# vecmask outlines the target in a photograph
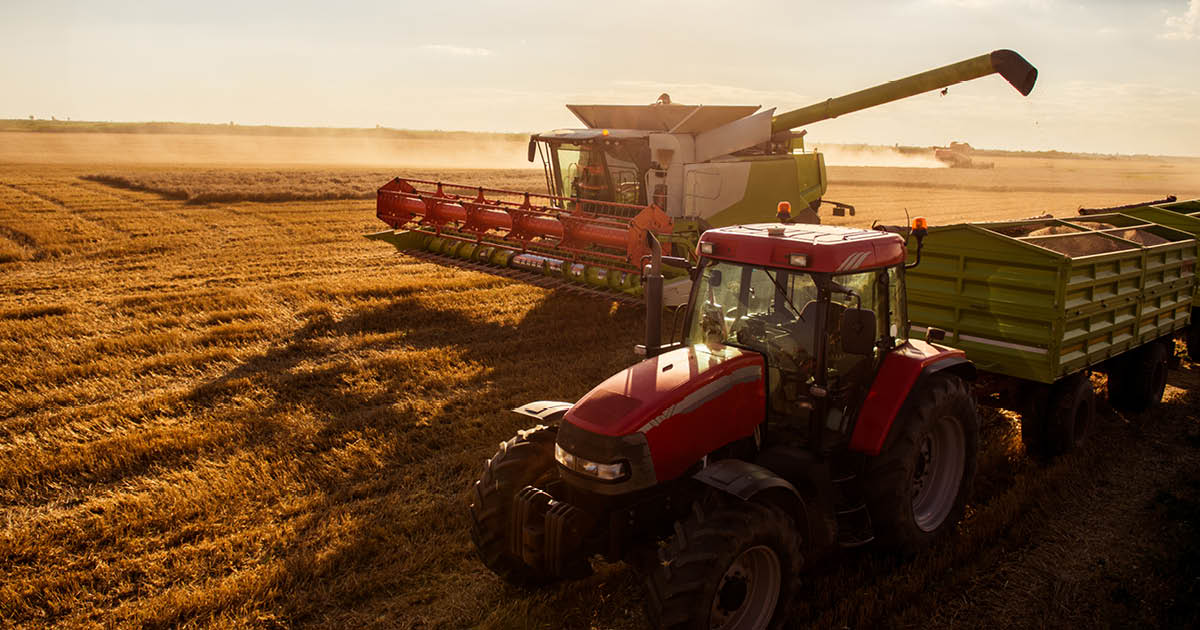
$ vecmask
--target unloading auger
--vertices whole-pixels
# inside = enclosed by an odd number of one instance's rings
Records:
[[[603,293],[619,299],[635,300],[640,293],[646,232],[655,235],[668,255],[695,260],[695,247],[701,233],[710,228],[774,220],[770,209],[788,207],[793,223],[819,223],[818,208],[830,204],[834,215],[854,214],[854,207],[823,199],[828,183],[822,154],[804,151],[802,126],[997,73],[1024,95],[1031,93],[1038,71],[1013,50],[1000,50],[779,114],[753,106],[674,105],[665,93],[653,105],[566,105],[587,127],[555,130],[530,136],[528,158],[531,163],[540,156],[549,193],[542,194],[396,177],[377,191],[377,216],[392,228],[366,237],[390,242],[405,253],[456,266],[474,268],[548,286]],[[681,303],[687,282],[680,269],[676,278],[667,282],[664,297],[668,304]]]

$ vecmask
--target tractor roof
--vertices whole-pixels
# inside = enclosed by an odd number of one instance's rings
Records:
[[[669,104],[639,105],[570,105],[566,107],[590,129],[633,129],[651,132],[662,132],[695,134],[710,130],[755,113],[761,107],[738,105],[691,105]]]
[[[847,273],[899,264],[906,259],[905,241],[899,235],[878,230],[810,224],[790,224],[770,223],[732,226],[709,230],[701,236],[700,243],[712,243],[713,251],[708,257],[739,263],[822,272]],[[790,264],[791,254],[803,254],[807,257],[805,265]]]

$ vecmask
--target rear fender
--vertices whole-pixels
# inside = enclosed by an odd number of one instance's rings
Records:
[[[534,401],[511,410],[516,413],[534,418],[540,423],[554,423],[559,421],[574,404],[572,403],[557,401]]]
[[[905,413],[911,402],[911,392],[919,390],[922,383],[934,374],[941,372],[953,373],[969,381],[975,380],[976,370],[963,351],[916,340],[910,340],[888,354],[876,377],[856,419],[849,446],[850,450],[873,456],[879,454],[893,439],[895,419]]]
[[[806,527],[808,523],[804,499],[791,483],[765,467],[739,459],[723,459],[710,464],[694,475],[694,479],[724,493],[745,501],[755,500],[766,501],[778,506],[792,516],[799,527]]]

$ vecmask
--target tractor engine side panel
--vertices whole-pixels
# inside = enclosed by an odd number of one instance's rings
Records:
[[[892,351],[886,356],[859,413],[849,444],[849,450],[874,456],[879,454],[884,446],[896,418],[901,412],[904,404],[913,388],[926,370],[943,363],[952,364],[966,363],[965,353],[959,350],[938,346],[919,340],[909,340]]]
[[[565,414],[564,421],[592,434],[598,439],[618,440],[634,434],[643,434],[649,447],[657,480],[661,482],[677,478],[710,453],[737,440],[753,436],[755,428],[764,420],[766,407],[765,362],[762,355],[731,347],[695,345],[673,350],[641,362],[614,375],[587,394]]]
[[[644,427],[659,480],[663,481],[676,478],[709,453],[738,440],[751,437],[765,418],[766,398],[764,363],[759,355],[747,355],[745,359],[758,359],[746,362],[694,391],[678,402],[665,409]]]

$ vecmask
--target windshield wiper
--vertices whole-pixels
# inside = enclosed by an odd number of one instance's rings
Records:
[[[776,278],[769,270],[764,269],[765,273],[775,286],[779,292],[784,298],[787,306],[791,309],[793,313],[800,321],[804,321],[804,317],[791,301],[790,297]]]

